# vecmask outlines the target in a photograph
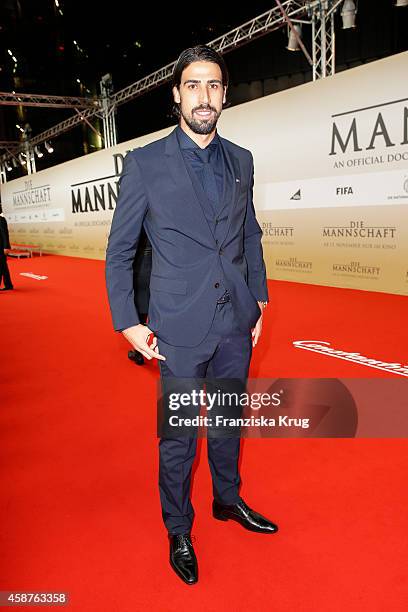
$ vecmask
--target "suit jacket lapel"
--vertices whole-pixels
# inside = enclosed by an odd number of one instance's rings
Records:
[[[226,224],[224,236],[220,241],[220,245],[222,245],[228,234],[239,191],[238,190],[241,175],[239,161],[237,157],[230,150],[228,146],[228,142],[220,136],[220,141],[222,145],[226,162],[226,166],[224,169],[224,184],[222,208],[223,210],[227,206],[228,214],[228,218]],[[229,185],[226,184],[228,180]]]
[[[205,215],[185,164],[183,156],[180,149],[175,128],[165,139],[165,158],[170,173],[175,183],[179,186],[184,198],[197,209],[197,213],[205,222],[205,226],[208,230],[208,234],[211,242],[215,244],[215,238]],[[218,245],[222,245],[228,234],[239,191],[238,188],[241,177],[239,160],[229,148],[228,142],[220,136],[220,141],[223,148],[226,165],[224,169],[223,194],[222,208],[228,207],[229,211],[224,234]],[[229,186],[226,184],[229,180]]]

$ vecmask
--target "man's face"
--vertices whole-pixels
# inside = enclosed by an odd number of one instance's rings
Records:
[[[174,87],[173,90],[174,101],[180,104],[181,119],[181,123],[185,122],[192,131],[198,134],[209,134],[214,130],[222,110],[222,104],[225,103],[226,89],[222,83],[222,75],[220,67],[216,63],[204,61],[197,61],[192,63],[182,71],[180,88]]]

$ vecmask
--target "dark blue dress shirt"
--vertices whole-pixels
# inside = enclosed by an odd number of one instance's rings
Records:
[[[219,137],[217,132],[209,145],[203,149],[187,135],[181,127],[177,125],[177,135],[182,153],[185,160],[193,169],[196,173],[204,190],[209,196],[211,200],[216,202],[217,208],[220,203],[223,192],[223,167],[222,152]],[[209,162],[214,173],[217,192],[214,195],[214,189],[209,180],[208,175],[205,171],[204,167],[205,163],[200,156],[201,151],[205,152],[209,150]]]

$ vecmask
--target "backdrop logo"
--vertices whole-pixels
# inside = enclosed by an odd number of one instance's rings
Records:
[[[71,185],[72,214],[80,213],[97,212],[101,210],[114,210],[118,198],[119,190],[119,178],[123,165],[124,154],[113,154],[113,158],[114,174],[100,178],[92,179]]]
[[[348,159],[337,159],[333,167],[339,168],[380,164],[393,162],[408,161],[408,150],[404,148],[400,149],[395,147],[406,147],[408,143],[408,112],[407,99],[393,100],[371,106],[355,109],[332,115],[332,121],[330,156],[348,156]],[[364,153],[356,158],[355,153]],[[398,112],[398,120],[394,119]],[[367,150],[369,154],[365,154]]]
[[[263,222],[262,225],[263,234],[265,237],[278,238],[293,238],[294,234],[294,226],[276,226],[271,223]]]
[[[397,143],[401,145],[408,145],[408,106],[403,106],[399,133],[392,134],[383,116],[382,112],[379,111],[373,124],[370,139],[368,144],[364,150],[375,150],[378,138],[382,146],[394,147]],[[335,155],[340,151],[345,154],[350,149],[354,152],[363,151],[361,139],[359,136],[359,124],[355,116],[347,128],[342,131],[334,120],[332,127],[331,149],[330,155]],[[357,114],[370,109],[368,108],[362,108],[332,116],[337,117],[349,114]],[[383,107],[400,102],[399,100],[378,105],[378,107]]]
[[[293,200],[301,200],[301,189],[300,189],[294,193],[291,197],[290,199]]]
[[[338,196],[342,196],[353,195],[353,188],[350,186],[338,186],[340,187],[336,187],[336,195]]]
[[[359,221],[350,221],[349,226],[324,226],[322,231],[323,237],[340,238],[348,238],[371,239],[375,238],[382,239],[394,239],[396,234],[396,227],[390,226],[366,226],[363,220]]]
[[[32,186],[32,180],[28,180],[24,182],[24,189],[12,192],[12,196],[13,204],[16,208],[24,206],[37,206],[51,201],[51,189],[49,184],[36,187]]]
[[[293,270],[307,272],[312,272],[312,265],[313,265],[311,261],[303,261],[299,260],[295,257],[291,257],[287,259],[279,259],[275,260],[276,267],[287,270]]]
[[[333,273],[341,273],[345,276],[373,277],[378,277],[380,274],[380,267],[376,266],[370,266],[363,264],[359,262],[350,262],[348,263],[334,263],[332,266]]]

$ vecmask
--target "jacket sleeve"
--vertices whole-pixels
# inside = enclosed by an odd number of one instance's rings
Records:
[[[254,169],[253,157],[250,152],[250,172],[248,193],[246,217],[244,227],[244,251],[248,266],[248,278],[247,283],[250,290],[257,301],[268,301],[268,294],[265,263],[263,258],[262,239],[263,232],[256,218],[253,201]]]
[[[106,255],[106,283],[114,330],[119,331],[140,323],[140,319],[134,303],[133,270],[133,263],[139,240],[144,219],[148,206],[148,201],[143,185],[141,170],[133,154],[130,152],[125,156],[123,169],[119,181],[119,194],[108,240]]]

